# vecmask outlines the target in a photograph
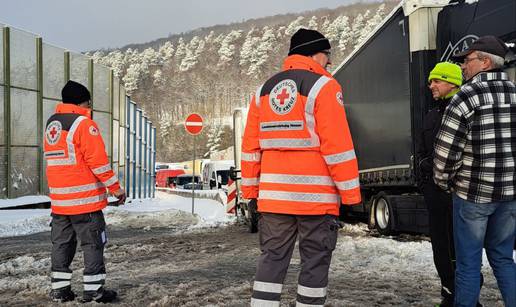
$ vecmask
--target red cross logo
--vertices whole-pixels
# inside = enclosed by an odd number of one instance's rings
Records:
[[[52,127],[52,130],[48,133],[50,133],[52,139],[54,139],[56,134],[58,133],[56,128],[54,127],[56,126]]]
[[[276,100],[277,98],[280,102],[280,105],[284,105],[286,98],[287,100],[290,96],[289,92],[288,94],[286,88],[283,88],[281,93],[277,95]]]

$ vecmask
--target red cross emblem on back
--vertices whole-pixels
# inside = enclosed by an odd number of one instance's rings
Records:
[[[284,105],[286,98],[287,100],[290,96],[289,93],[288,93],[286,88],[283,88],[281,93],[276,96],[276,100],[277,98],[280,102],[280,105]]]
[[[47,126],[46,130],[45,135],[47,141],[49,145],[54,145],[59,141],[61,134],[62,130],[62,126],[60,122],[58,121],[53,121]]]
[[[50,133],[52,139],[54,139],[56,134],[58,133],[56,127],[52,127],[52,130],[48,133]]]

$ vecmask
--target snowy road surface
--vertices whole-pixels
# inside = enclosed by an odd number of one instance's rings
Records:
[[[235,223],[221,214],[215,202],[204,200],[199,203],[199,216],[192,216],[189,212],[190,200],[176,196],[159,194],[160,199],[145,204],[146,210],[135,204],[125,210],[117,208],[107,210],[109,241],[106,251],[107,269],[107,286],[118,290],[120,295],[119,305],[126,306],[248,306],[256,260],[259,253],[258,235],[246,233],[246,227]],[[339,240],[332,262],[327,306],[431,306],[439,301],[439,283],[433,266],[430,244],[425,240],[406,236],[399,240],[371,236],[364,224],[346,225],[339,233]],[[50,233],[43,228],[43,232],[18,237],[6,236],[0,239],[0,306],[53,306],[47,296],[50,289],[49,271],[50,263]],[[288,272],[282,298],[282,306],[295,306],[296,279],[300,264],[297,249]],[[486,263],[483,269],[486,281],[480,297],[485,306],[503,306],[490,268]],[[79,250],[72,265],[73,273],[73,289],[81,295],[82,254]],[[31,219],[25,219],[24,226],[31,225]],[[41,215],[33,217],[38,221],[45,217]],[[73,302],[65,305],[74,306],[80,303]],[[0,218],[0,225],[8,223]],[[11,225],[22,225],[12,221]]]

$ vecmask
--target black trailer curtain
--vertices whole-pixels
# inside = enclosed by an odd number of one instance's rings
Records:
[[[459,1],[459,3],[453,3],[447,6],[439,13],[438,20],[437,45],[437,58],[443,61],[448,60],[451,55],[465,50],[477,38],[484,35],[495,35],[507,42],[511,42],[516,41],[516,0],[479,0],[478,2],[470,3]]]

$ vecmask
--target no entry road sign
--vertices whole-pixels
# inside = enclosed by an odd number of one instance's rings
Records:
[[[188,116],[185,121],[185,128],[187,132],[193,135],[197,135],[198,134],[202,131],[203,127],[203,121],[202,117],[198,114],[197,113],[193,113],[189,115]]]

